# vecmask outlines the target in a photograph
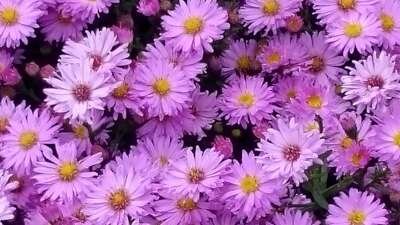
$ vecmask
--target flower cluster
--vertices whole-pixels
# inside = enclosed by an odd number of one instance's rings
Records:
[[[0,0],[0,225],[272,225],[394,225],[400,218],[400,17],[399,0],[153,0]]]

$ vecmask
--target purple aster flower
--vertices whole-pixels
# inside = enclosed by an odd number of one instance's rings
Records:
[[[89,31],[86,31],[86,36],[82,41],[77,42],[70,40],[67,41],[63,48],[63,53],[60,57],[59,62],[61,64],[80,64],[87,59],[91,59],[91,67],[94,71],[102,73],[122,74],[124,75],[129,72],[131,62],[128,51],[128,43],[120,45],[114,32],[108,28],[102,28],[101,30],[97,30],[93,32]]]
[[[160,8],[160,4],[159,0],[140,0],[137,7],[138,12],[139,12],[146,16],[153,16],[157,14],[159,12]]]
[[[352,225],[356,224],[375,225],[383,225],[388,224],[387,216],[388,212],[384,207],[378,198],[377,200],[374,195],[367,192],[361,192],[356,189],[351,188],[348,194],[341,192],[339,196],[334,198],[335,204],[329,204],[329,214],[326,220],[327,225]]]
[[[153,45],[147,45],[146,50],[143,54],[146,61],[151,61],[160,60],[171,65],[175,68],[182,71],[187,78],[192,79],[197,79],[196,76],[204,72],[206,68],[206,64],[201,62],[203,55],[203,50],[194,50],[186,52],[180,51],[173,48],[174,44],[166,44],[166,45],[159,41],[155,41]]]
[[[218,135],[214,137],[213,145],[214,149],[221,154],[227,159],[232,157],[233,151],[233,145],[231,141],[231,139],[223,137],[224,136]]]
[[[296,76],[292,77],[287,77],[280,79],[274,87],[274,91],[276,94],[276,98],[278,102],[279,103],[284,105],[285,106],[289,105],[295,101],[299,96],[301,91],[302,92],[304,88],[304,87],[309,85],[309,81],[308,79],[304,79],[304,77],[299,76]]]
[[[128,215],[132,220],[136,220],[141,216],[150,214],[149,204],[155,199],[149,191],[151,185],[150,180],[145,177],[141,174],[137,173],[133,170],[119,170],[116,172],[106,169],[103,174],[99,179],[97,185],[92,186],[92,190],[88,192],[86,197],[83,202],[84,206],[83,213],[87,215],[90,222],[99,224],[110,225],[131,225]]]
[[[241,165],[236,159],[231,167],[231,173],[224,178],[226,183],[222,191],[221,200],[225,203],[227,208],[233,213],[244,220],[246,217],[248,222],[254,219],[258,219],[268,213],[270,213],[273,207],[272,204],[279,204],[280,200],[279,199],[285,191],[282,179],[272,177],[262,169],[262,165],[256,162],[256,159],[253,152],[249,153],[242,151],[242,161]]]
[[[223,181],[222,176],[227,173],[227,167],[231,161],[229,160],[224,160],[224,156],[220,154],[213,149],[208,149],[201,151],[199,147],[196,147],[195,153],[189,150],[186,151],[186,156],[184,159],[177,161],[171,161],[171,167],[163,181],[164,186],[168,191],[182,195],[186,195],[191,198],[198,199],[201,193],[204,193],[212,197],[213,191],[223,185]]]
[[[368,10],[369,11],[379,6],[378,4],[380,0],[312,0],[317,16],[321,21],[321,22],[329,25],[333,23],[339,19],[348,17],[349,15],[353,13],[368,14]]]
[[[53,88],[46,88],[43,90],[47,97],[45,101],[48,105],[53,106],[53,110],[59,113],[65,113],[64,118],[78,119],[84,121],[88,120],[89,115],[89,111],[94,109],[103,110],[105,104],[102,99],[109,95],[115,85],[107,83],[109,77],[91,70],[89,60],[81,61],[81,64],[59,64],[59,73],[52,77],[45,79]]]
[[[59,200],[67,202],[71,201],[79,195],[84,192],[94,184],[92,178],[96,176],[96,172],[89,171],[89,168],[102,162],[102,158],[100,153],[80,159],[78,153],[77,148],[74,142],[70,142],[62,145],[56,145],[56,156],[49,152],[44,152],[44,157],[49,161],[38,162],[35,166],[33,170],[36,174],[32,177],[35,179],[38,186],[38,192],[42,193],[41,200],[49,199],[52,201]]]
[[[303,213],[302,211],[298,210],[289,209],[285,209],[285,210],[282,214],[278,213],[275,213],[272,219],[272,223],[268,223],[265,225],[319,225],[320,223],[319,221],[315,221],[312,216],[307,212]]]
[[[14,48],[19,46],[21,42],[27,45],[29,37],[35,37],[34,29],[40,27],[37,23],[38,18],[43,15],[43,11],[39,9],[40,1],[36,0],[2,0],[0,3],[0,47]]]
[[[383,51],[379,55],[376,51],[365,60],[357,61],[353,61],[355,68],[349,67],[350,75],[342,76],[342,92],[345,94],[344,99],[353,101],[353,105],[357,106],[357,111],[362,112],[365,108],[368,111],[372,111],[386,104],[387,101],[393,98],[400,98],[400,88],[398,84],[400,76],[394,69],[395,65],[394,60],[396,58]]]
[[[74,15],[85,21],[92,23],[96,16],[99,16],[100,13],[108,13],[110,8],[113,3],[119,3],[119,0],[101,0],[91,1],[71,0],[64,0],[60,2],[60,8],[64,12],[69,14],[70,15]]]
[[[264,83],[264,79],[260,77],[241,77],[231,81],[231,83],[225,86],[220,101],[220,107],[224,116],[228,121],[229,124],[239,124],[245,127],[249,124],[255,124],[264,119],[269,118],[275,107],[271,104],[275,101],[274,94],[272,91],[272,87],[269,87],[267,83]]]
[[[299,70],[301,65],[307,61],[307,50],[302,44],[296,36],[285,33],[286,34],[280,34],[272,37],[265,46],[261,47],[260,53],[258,55],[257,60],[261,63],[263,71],[269,73],[277,69],[281,69],[283,73],[287,73]]]
[[[245,75],[254,75],[257,71],[257,66],[259,66],[259,63],[256,58],[257,42],[254,40],[244,41],[246,40],[240,40],[236,41],[231,41],[228,49],[224,51],[224,52],[220,59],[222,66],[222,74],[227,77],[235,77],[236,74]]]
[[[136,76],[137,75],[133,73],[132,69],[130,72],[125,75],[119,74],[115,74],[113,82],[118,83],[118,86],[115,87],[106,101],[107,108],[113,111],[113,120],[117,120],[118,116],[122,114],[122,118],[126,119],[128,112],[131,111],[137,115],[142,116],[143,114],[141,110],[141,99],[137,95],[134,90]]]
[[[14,85],[19,82],[20,78],[21,79],[19,74],[17,70],[13,67],[13,62],[14,58],[12,54],[11,54],[7,51],[0,48],[0,83],[3,83],[7,85]]]
[[[308,179],[304,171],[311,166],[315,162],[319,162],[318,155],[321,153],[324,140],[320,138],[319,134],[306,132],[302,126],[296,123],[294,119],[289,119],[291,120],[287,123],[279,118],[277,125],[277,129],[269,128],[265,139],[262,139],[258,145],[258,149],[262,154],[260,155],[259,162],[263,164],[263,168],[274,177],[281,177],[288,180],[290,179],[294,181],[297,186],[302,182]]]
[[[86,27],[86,22],[79,18],[75,18],[68,14],[66,14],[55,8],[49,8],[46,15],[42,16],[39,20],[39,23],[41,27],[41,31],[45,36],[45,38],[48,42],[59,41],[63,42],[69,39],[76,40],[80,40],[82,37],[81,31]]]
[[[372,14],[366,14],[352,13],[347,16],[337,19],[337,22],[333,23],[332,25],[327,27],[327,37],[326,41],[331,44],[331,46],[339,50],[342,50],[345,57],[353,53],[356,49],[359,53],[363,54],[371,50],[373,45],[379,44],[379,36],[382,31],[380,25],[378,18]]]
[[[228,16],[227,11],[218,6],[217,0],[188,0],[187,2],[180,0],[179,3],[174,10],[168,12],[169,14],[161,17],[164,30],[160,37],[175,46],[175,49],[186,51],[204,49],[209,52],[214,52],[211,44],[214,40],[218,40],[222,39],[224,30],[229,29]]]
[[[285,19],[289,17],[294,15],[300,9],[301,5],[301,0],[246,0],[244,6],[239,9],[239,14],[245,26],[253,33],[257,33],[264,29],[266,34],[269,31],[276,33],[279,28],[285,27],[286,23]]]
[[[371,158],[371,149],[361,144],[356,143],[354,144],[353,144],[344,151],[336,153],[337,157],[332,161],[331,160],[330,165],[336,167],[336,174],[339,176],[347,175],[351,175],[355,173],[358,169],[361,169],[365,167]]]
[[[326,43],[325,33],[320,32],[318,33],[313,33],[312,35],[305,33],[301,36],[300,41],[308,50],[308,58],[310,58],[306,72],[308,74],[313,78],[320,82],[328,82],[328,79],[333,79],[331,80],[337,81],[339,75],[345,73],[345,70],[339,67],[343,66],[346,61],[344,57],[339,55],[338,51]]]
[[[397,14],[400,10],[400,2],[396,1],[388,0],[382,0],[381,7],[377,7],[377,14],[378,14],[383,32],[381,34],[381,41],[384,48],[388,49],[392,49],[396,45],[400,44],[400,19]]]
[[[148,116],[152,117],[157,115],[162,121],[165,116],[172,116],[176,115],[184,109],[188,107],[191,100],[190,95],[191,92],[195,87],[192,81],[187,78],[183,72],[176,69],[162,61],[148,61],[147,63],[141,64],[135,69],[136,78],[134,88],[137,95],[143,99],[143,105],[147,108]]]
[[[9,125],[9,121],[18,116],[24,116],[25,114],[26,107],[24,102],[16,106],[15,105],[13,101],[12,101],[7,97],[3,97],[0,102],[0,136],[8,132],[7,126]]]
[[[211,212],[211,204],[203,198],[197,200],[184,195],[180,195],[167,193],[160,193],[162,198],[154,203],[154,207],[156,212],[157,218],[164,225],[172,225],[195,224],[208,224],[209,220],[217,217]]]
[[[52,117],[47,109],[40,112],[36,109],[33,113],[30,109],[26,109],[23,116],[19,116],[8,121],[9,123],[7,130],[10,132],[0,137],[0,142],[3,142],[4,146],[0,152],[0,155],[4,158],[3,162],[4,168],[13,168],[18,171],[30,172],[32,165],[39,161],[43,161],[43,152],[52,150],[45,144],[54,144],[56,140],[54,138],[57,134],[61,126],[58,122],[58,118]]]

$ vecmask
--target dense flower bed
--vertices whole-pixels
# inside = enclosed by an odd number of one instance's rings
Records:
[[[0,225],[278,225],[374,225],[399,224],[400,215],[400,0],[64,0],[0,0]]]

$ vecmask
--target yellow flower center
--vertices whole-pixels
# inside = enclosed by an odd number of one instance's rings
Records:
[[[320,109],[322,106],[322,100],[320,96],[316,95],[311,95],[311,96],[307,98],[307,104],[312,108],[316,109]]]
[[[177,207],[180,209],[185,212],[189,212],[197,208],[197,202],[190,198],[182,198],[184,199],[179,199],[177,203]]]
[[[203,26],[203,21],[200,17],[194,16],[192,16],[185,20],[184,25],[185,32],[192,35],[196,34],[202,30]]]
[[[276,0],[265,0],[262,8],[264,13],[269,16],[273,16],[279,13],[280,5],[278,1]]]
[[[191,183],[195,183],[196,184],[203,180],[204,179],[204,175],[205,175],[203,171],[200,169],[196,168],[192,168],[192,170],[191,168],[188,174],[188,178]]]
[[[38,140],[38,136],[36,132],[30,131],[26,131],[21,134],[19,138],[19,145],[20,145],[22,149],[27,150],[31,149],[33,146],[37,144]]]
[[[280,63],[279,62],[281,61],[281,57],[279,53],[277,52],[273,52],[267,56],[266,60],[268,64]]]
[[[236,62],[236,66],[239,71],[244,72],[249,71],[251,68],[251,60],[249,56],[245,55],[243,55],[238,58]]]
[[[349,213],[348,217],[348,221],[350,225],[364,225],[364,222],[366,218],[366,215],[362,212],[357,210],[353,210],[353,211]]]
[[[345,136],[341,142],[341,146],[343,149],[347,149],[352,145],[353,141],[352,139],[346,136],[346,138]]]
[[[351,163],[354,165],[352,166],[359,167],[361,165],[361,161],[363,158],[363,154],[360,152],[355,152],[357,153],[353,153],[351,157]]]
[[[381,25],[384,31],[389,32],[390,32],[394,29],[395,25],[395,22],[393,17],[387,14],[383,13],[383,15],[382,13],[380,17],[381,23]]]
[[[363,28],[360,23],[347,23],[344,29],[344,33],[347,37],[352,38],[356,38],[360,36],[362,34]]]
[[[4,117],[0,117],[0,133],[5,133],[7,131],[8,119]]]
[[[159,96],[163,96],[169,93],[170,89],[170,84],[168,80],[163,78],[159,79],[158,79],[154,82],[153,87],[154,92],[156,92]]]
[[[164,156],[160,156],[159,161],[159,162],[161,166],[165,166],[169,164],[169,162],[168,158]]]
[[[118,190],[114,192],[113,192],[109,198],[109,202],[111,206],[114,210],[121,210],[125,209],[128,206],[129,202],[129,198],[125,190]]]
[[[78,125],[72,128],[72,129],[75,137],[79,139],[83,139],[87,138],[88,134],[88,132],[87,128],[83,125]]]
[[[5,7],[0,13],[0,19],[3,24],[8,25],[12,25],[16,23],[17,23],[19,17],[18,13],[15,8],[11,7]]]
[[[123,83],[119,86],[113,90],[112,94],[114,98],[121,99],[126,98],[127,95],[129,91],[129,86],[128,84],[124,82],[125,83]]]
[[[259,187],[259,184],[257,178],[254,176],[247,175],[241,180],[240,185],[240,187],[243,192],[247,194],[249,194],[253,193],[257,191]]]
[[[396,146],[400,147],[400,131],[398,131],[398,133],[397,131],[393,137],[393,142]]]
[[[238,100],[239,104],[245,107],[249,108],[254,105],[255,99],[254,100],[254,95],[251,93],[247,91],[243,92],[239,97]]]
[[[356,0],[338,0],[338,4],[341,9],[346,10],[354,9],[356,2]]]
[[[58,170],[59,176],[62,181],[70,182],[70,181],[74,180],[74,179],[78,172],[78,169],[76,163],[72,162],[66,162],[62,164],[61,164]]]
[[[316,73],[323,71],[323,70],[325,67],[325,63],[323,59],[323,58],[316,56],[314,57],[313,57],[311,62],[310,69],[311,72]]]

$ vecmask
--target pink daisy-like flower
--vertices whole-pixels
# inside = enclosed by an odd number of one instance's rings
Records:
[[[288,123],[280,119],[277,121],[277,129],[270,128],[268,130],[266,139],[262,139],[258,146],[257,150],[261,152],[259,162],[263,164],[263,168],[274,177],[281,177],[288,180],[292,179],[297,186],[302,182],[308,179],[304,171],[311,166],[315,162],[319,162],[318,155],[321,153],[324,140],[320,138],[319,134],[306,132],[302,126],[296,123],[294,119],[290,119]]]
[[[143,105],[147,108],[148,116],[152,117],[157,116],[162,120],[166,116],[172,116],[176,115],[184,109],[189,107],[189,104],[191,100],[190,95],[191,92],[195,87],[193,83],[189,78],[185,77],[185,74],[168,64],[162,61],[148,61],[147,63],[141,64],[135,69],[136,78],[134,88],[137,95],[142,99]]]
[[[377,13],[379,17],[381,25],[380,25],[383,31],[381,34],[381,41],[384,48],[388,49],[392,49],[396,45],[400,44],[400,19],[397,14],[400,10],[400,2],[391,0],[382,0],[382,6],[378,8]]]
[[[330,161],[330,165],[336,167],[336,174],[339,176],[347,175],[351,175],[355,173],[358,169],[361,169],[365,167],[370,159],[371,159],[371,150],[365,146],[361,144],[355,143],[343,151],[336,153],[337,157],[332,160],[334,161]]]
[[[304,88],[305,87],[309,85],[310,80],[305,78],[301,76],[292,76],[290,77],[285,77],[279,80],[275,86],[274,87],[274,91],[276,94],[276,98],[279,104],[285,106],[286,106],[292,103],[297,99],[298,99],[302,92]]]
[[[63,145],[56,145],[56,150],[57,156],[54,155],[48,152],[44,152],[44,157],[49,161],[38,162],[35,166],[33,170],[35,174],[33,178],[36,179],[36,183],[38,186],[38,192],[42,193],[41,200],[49,199],[50,201],[61,200],[66,202],[71,201],[76,197],[87,190],[90,186],[94,185],[92,178],[96,176],[98,173],[89,171],[89,168],[102,162],[101,153],[100,153],[80,159],[78,153],[76,146],[74,142],[70,142]]]
[[[312,2],[318,18],[321,22],[329,25],[333,23],[339,19],[347,17],[352,13],[358,13],[367,14],[371,10],[379,6],[379,0],[313,0]]]
[[[43,15],[43,11],[39,9],[40,1],[36,0],[2,0],[0,3],[0,47],[14,48],[19,46],[21,42],[27,45],[29,37],[35,37],[34,29],[40,27],[37,23],[38,18]]]
[[[205,198],[195,199],[182,195],[166,193],[160,193],[162,198],[154,203],[154,207],[156,212],[156,218],[160,221],[162,225],[172,225],[195,224],[207,224],[210,219],[217,218],[211,211],[211,204],[204,199]]]
[[[356,189],[351,188],[348,194],[341,192],[340,196],[334,198],[335,204],[329,204],[329,214],[326,220],[327,225],[352,225],[356,224],[375,225],[385,225],[389,223],[386,217],[388,215],[388,211],[384,207],[378,198],[377,200],[374,195],[367,192],[361,192]]]
[[[81,61],[81,64],[67,64],[69,65],[61,64],[59,66],[59,73],[52,77],[44,79],[53,87],[51,88],[46,88],[42,91],[47,95],[45,101],[48,105],[53,106],[53,110],[59,113],[65,113],[64,118],[68,118],[82,120],[84,121],[88,119],[89,111],[93,109],[103,110],[105,102],[102,99],[109,95],[115,85],[107,83],[109,77],[91,70],[89,60]]]
[[[323,82],[328,82],[328,78],[335,81],[338,80],[338,76],[344,73],[346,71],[339,67],[343,66],[346,60],[343,56],[338,56],[339,52],[326,43],[325,34],[321,32],[317,33],[313,33],[312,35],[306,33],[301,36],[300,41],[308,51],[308,57],[311,60],[307,63],[308,65],[307,71],[306,73],[310,75],[318,81]]]
[[[80,64],[87,59],[91,59],[91,67],[94,71],[102,73],[122,74],[124,75],[129,72],[131,62],[128,51],[128,43],[122,44],[120,45],[114,32],[108,28],[102,28],[101,30],[97,30],[93,32],[89,31],[86,31],[86,36],[82,41],[77,42],[70,40],[67,41],[63,48],[63,53],[60,57],[59,62],[61,64]]]
[[[362,112],[365,108],[368,111],[374,110],[386,104],[388,100],[400,97],[400,88],[398,84],[400,76],[394,69],[395,65],[394,63],[395,57],[383,51],[379,55],[376,51],[365,60],[357,61],[353,61],[355,68],[347,67],[350,71],[350,75],[346,76],[342,76],[342,92],[345,94],[344,99],[353,101],[353,105],[357,106],[357,111]]]
[[[193,50],[199,50],[204,49],[209,52],[214,52],[211,44],[214,40],[218,40],[222,39],[224,30],[229,29],[228,16],[227,11],[218,6],[217,0],[188,0],[187,2],[180,0],[179,3],[173,11],[169,11],[169,14],[161,17],[164,31],[161,35],[161,38],[172,44],[178,50],[188,51]]]
[[[223,181],[222,176],[228,172],[226,170],[231,160],[224,160],[224,156],[220,154],[213,149],[207,149],[202,151],[197,146],[194,154],[192,151],[186,151],[186,157],[179,161],[171,162],[171,167],[163,181],[164,186],[168,191],[179,194],[186,195],[197,200],[202,192],[211,196],[212,198],[213,191],[223,185]]]
[[[151,185],[150,180],[143,176],[142,173],[137,173],[133,170],[119,170],[116,172],[106,169],[101,177],[98,178],[98,184],[93,186],[91,190],[87,193],[86,197],[83,201],[84,208],[83,211],[89,221],[95,224],[112,225],[131,225],[130,220],[136,220],[141,216],[150,214],[149,204],[153,201],[154,198],[150,192]]]
[[[372,14],[366,14],[352,13],[347,16],[340,18],[337,22],[327,27],[327,35],[326,42],[331,44],[331,46],[339,50],[343,50],[343,54],[346,58],[349,54],[352,54],[356,50],[362,54],[366,53],[367,51],[371,51],[373,45],[379,44],[379,36],[382,31],[380,25],[378,18]]]
[[[233,145],[230,139],[228,138],[226,138],[220,135],[217,135],[214,139],[213,144],[214,150],[224,155],[225,158],[231,158],[233,153]]]
[[[195,50],[184,52],[179,50],[175,50],[173,44],[164,44],[159,41],[155,41],[153,45],[148,45],[146,48],[147,51],[143,52],[145,60],[149,61],[160,60],[170,64],[175,68],[182,71],[187,78],[192,79],[197,79],[196,76],[201,73],[205,72],[206,67],[206,63],[201,63],[203,56],[203,50]]]
[[[242,164],[235,160],[231,168],[232,173],[224,177],[225,183],[221,199],[232,212],[240,218],[247,218],[248,222],[254,219],[258,219],[270,212],[273,208],[272,204],[279,204],[280,200],[279,199],[285,191],[283,183],[281,179],[272,177],[262,169],[261,164],[257,163],[253,152],[249,153],[242,151]]]
[[[281,69],[283,73],[287,73],[299,70],[301,65],[307,61],[307,50],[302,44],[299,40],[297,36],[291,35],[286,33],[284,34],[280,34],[272,37],[265,46],[262,47],[257,57],[258,61],[261,63],[263,71],[269,73],[277,69]]]
[[[96,16],[99,16],[100,13],[108,13],[109,11],[109,6],[110,8],[113,3],[119,3],[119,0],[97,0],[93,1],[89,0],[90,1],[74,0],[62,0],[64,1],[60,1],[60,9],[66,13],[70,15],[75,15],[84,21],[88,21],[88,22],[92,23]]]
[[[137,6],[137,8],[138,12],[139,12],[146,16],[153,16],[157,14],[159,12],[160,8],[160,1],[158,0],[140,0]]]
[[[272,219],[272,223],[268,223],[265,225],[319,225],[320,223],[319,221],[315,221],[312,216],[307,212],[303,213],[302,211],[298,210],[288,209],[284,209],[286,210],[282,213],[284,214],[276,213],[275,213]]]
[[[21,78],[17,70],[13,66],[14,56],[6,50],[0,49],[0,83],[4,83],[6,85],[14,85],[19,82]]]
[[[24,112],[24,116],[19,116],[8,121],[9,123],[7,128],[10,133],[0,136],[0,140],[4,145],[0,152],[0,155],[4,158],[3,162],[4,168],[13,168],[18,171],[30,172],[32,165],[39,161],[43,161],[43,152],[52,150],[45,144],[54,144],[56,140],[54,138],[57,134],[61,126],[58,122],[58,118],[52,117],[47,109],[40,112],[36,109],[33,113],[29,108]]]
[[[264,29],[267,34],[270,30],[275,33],[276,33],[279,28],[285,27],[286,23],[286,18],[294,15],[300,9],[301,5],[301,0],[246,0],[244,6],[239,9],[239,15],[245,25],[252,32],[256,34],[257,33]]]
[[[41,27],[41,32],[45,35],[45,39],[49,42],[57,41],[61,41],[63,42],[69,39],[75,40],[79,40],[82,36],[81,32],[86,26],[86,22],[79,18],[75,18],[68,14],[66,14],[55,8],[49,8],[46,15],[42,16],[39,20],[39,23]]]
[[[257,67],[259,63],[256,58],[257,42],[254,40],[244,41],[246,40],[240,40],[236,41],[232,41],[230,44],[228,49],[224,51],[224,52],[220,59],[222,68],[222,74],[227,77],[233,77],[237,74],[244,75],[254,75],[257,71]]]
[[[228,121],[229,124],[239,124],[245,127],[249,124],[255,124],[264,119],[269,118],[275,107],[271,104],[275,101],[274,94],[272,91],[272,87],[269,87],[262,77],[241,77],[236,79],[224,87],[220,102],[220,108],[224,116]]]
[[[144,115],[141,110],[141,101],[134,91],[134,87],[136,76],[137,75],[133,73],[132,69],[128,74],[124,75],[120,74],[116,74],[115,76],[114,82],[118,83],[118,86],[115,87],[106,101],[107,108],[113,111],[113,120],[117,120],[118,116],[122,114],[122,118],[126,119],[128,112],[131,111],[135,113],[140,116]]]

